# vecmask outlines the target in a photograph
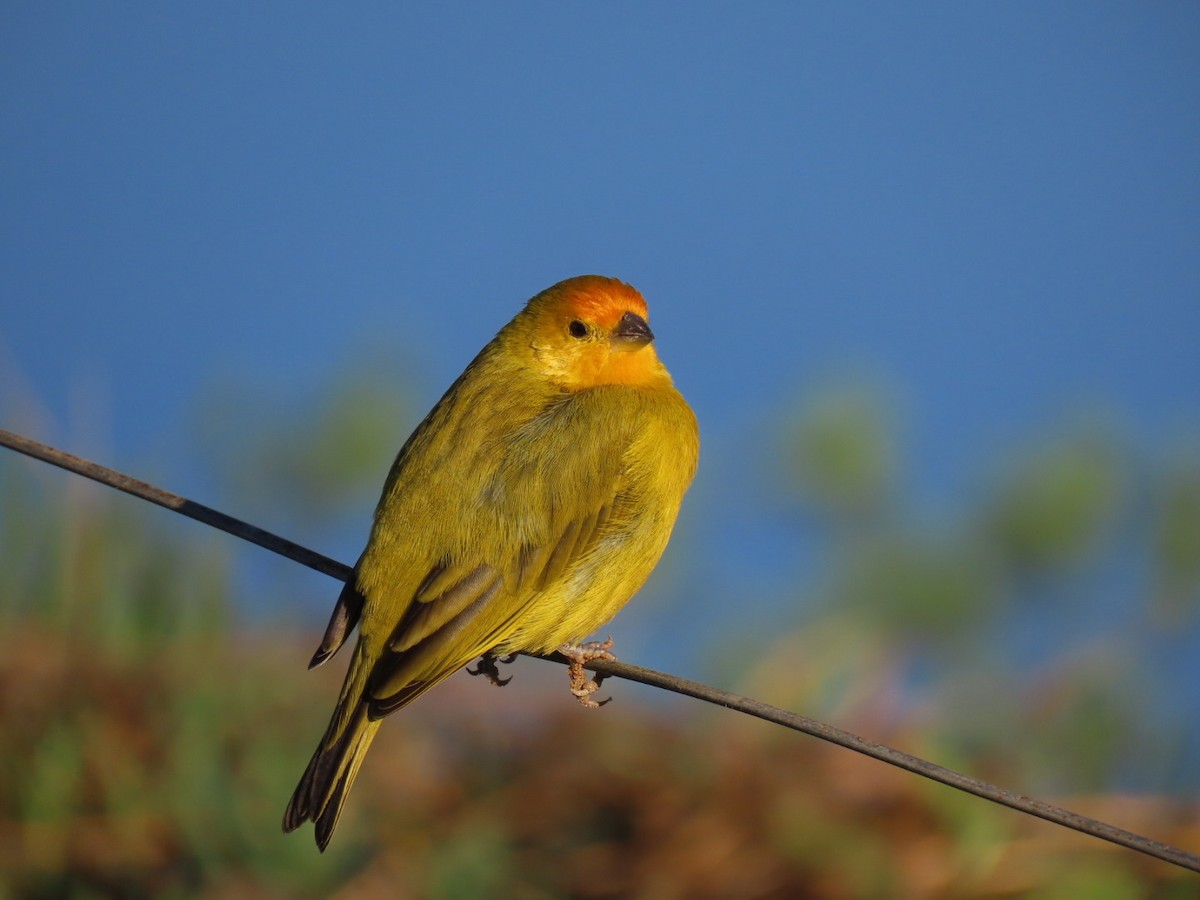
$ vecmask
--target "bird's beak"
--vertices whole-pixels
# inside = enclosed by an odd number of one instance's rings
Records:
[[[612,340],[615,347],[625,347],[629,349],[640,347],[653,341],[654,336],[645,319],[632,312],[626,312],[612,333]]]

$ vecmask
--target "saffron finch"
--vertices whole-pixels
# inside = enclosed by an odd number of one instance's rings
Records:
[[[359,632],[335,711],[284,815],[284,830],[291,831],[311,819],[322,851],[331,838],[351,784],[382,720],[478,657],[480,670],[498,684],[494,659],[501,654],[562,652],[570,661],[571,690],[585,706],[597,706],[582,663],[598,657],[612,658],[607,643],[577,643],[612,618],[647,578],[668,542],[682,499],[697,466],[699,443],[696,419],[655,352],[645,301],[635,289],[613,278],[582,276],[560,282],[535,296],[472,361],[405,443],[390,470],[376,510],[369,540],[338,600],[310,669],[334,655],[357,624]]]

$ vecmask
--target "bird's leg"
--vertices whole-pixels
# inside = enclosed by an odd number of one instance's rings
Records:
[[[558,647],[558,652],[569,660],[568,672],[571,692],[585,708],[597,708],[609,702],[611,698],[600,701],[592,700],[591,695],[597,691],[604,677],[601,673],[590,678],[584,668],[584,664],[594,659],[617,660],[610,651],[613,644],[611,637],[602,642],[568,643]]]
[[[509,664],[516,659],[517,654],[511,654],[499,659],[495,654],[488,652],[481,657],[477,667],[473,670],[468,666],[465,670],[472,676],[484,675],[490,683],[496,686],[504,686],[512,680],[512,676],[501,678],[496,663]]]

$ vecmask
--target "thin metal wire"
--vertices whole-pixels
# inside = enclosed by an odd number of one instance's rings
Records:
[[[665,673],[617,661],[594,660],[587,666],[601,674],[635,681],[728,708],[815,737],[973,795],[1190,870],[1200,873],[1200,856],[1028,796],[1019,794],[789,711],[747,697]],[[226,532],[345,582],[350,575],[351,567],[302,546],[213,509],[95,463],[0,428],[1,445],[159,505]],[[565,664],[558,654],[535,657]]]
[[[204,505],[164,490],[88,460],[0,428],[0,444],[27,455],[169,509],[267,549],[322,573],[343,581],[350,577],[351,567],[293,542]]]

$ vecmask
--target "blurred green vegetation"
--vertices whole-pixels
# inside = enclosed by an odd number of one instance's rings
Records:
[[[0,457],[0,625],[7,640],[0,673],[0,897],[276,896],[525,897],[1196,897],[1194,876],[779,730],[683,702],[674,716],[639,704],[632,690],[597,715],[570,704],[555,672],[519,662],[520,680],[501,694],[468,679],[451,682],[383,727],[328,854],[318,854],[308,833],[281,834],[283,808],[332,707],[341,661],[307,675],[303,668],[320,626],[312,622],[246,621],[229,539],[172,519],[168,513],[6,453]],[[930,521],[911,507],[899,419],[885,396],[857,386],[815,397],[781,438],[795,503],[829,536],[820,588],[796,590],[814,612],[801,628],[773,622],[772,639],[732,665],[744,691],[1007,785],[1051,790],[1071,808],[1184,847],[1200,847],[1200,807],[1195,794],[1130,796],[1112,788],[1132,766],[1197,774],[1196,760],[1180,762],[1197,723],[1165,720],[1153,699],[1168,689],[1148,663],[1162,640],[1195,633],[1200,599],[1200,452],[1186,441],[1151,461],[1137,459],[1116,433],[1089,426],[1059,428],[1006,452],[953,518]],[[403,428],[378,410],[406,410],[399,377],[381,391],[363,371],[312,399],[310,410],[254,416],[217,397],[202,417],[212,452],[236,443],[235,466],[212,468],[231,495],[296,518],[335,519],[353,502],[364,514]],[[1022,671],[994,649],[1021,621],[1067,634],[1093,586],[1106,584],[1114,558],[1127,595],[1121,627],[1071,642]]]
[[[910,685],[922,719],[940,747],[965,753],[966,760],[1002,760],[1017,781],[1030,789],[1057,792],[1099,791],[1127,782],[1195,793],[1200,779],[1200,725],[1195,716],[1200,635],[1200,445],[1184,433],[1170,446],[1137,451],[1126,436],[1104,419],[1069,417],[979,463],[977,484],[947,510],[931,516],[912,495],[910,468],[898,419],[884,389],[858,384],[833,388],[805,404],[785,439],[783,459],[795,504],[814,520],[816,531],[831,536],[816,589],[801,599],[869,645],[881,635],[895,684]]]
[[[300,387],[290,384],[268,385],[227,381],[213,388],[197,405],[192,442],[216,489],[251,506],[268,511],[303,528],[334,526],[351,514],[361,518],[365,509],[372,509],[388,467],[417,419],[406,391],[414,379],[403,360],[393,352],[368,348],[347,361],[328,384]]]

